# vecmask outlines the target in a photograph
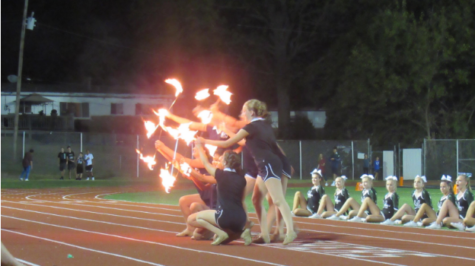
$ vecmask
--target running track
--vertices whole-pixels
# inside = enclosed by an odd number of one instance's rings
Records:
[[[464,232],[408,228],[303,218],[294,218],[301,231],[297,240],[289,246],[279,244],[243,246],[240,241],[224,246],[211,246],[209,241],[194,241],[189,238],[179,238],[174,235],[184,229],[184,221],[177,206],[126,202],[101,199],[104,195],[117,193],[138,192],[140,189],[126,188],[97,188],[91,189],[77,188],[63,189],[22,190],[2,189],[1,198],[1,239],[13,255],[28,265],[168,265],[194,265],[198,264],[230,266],[237,265],[391,265],[458,265],[475,265],[475,234]],[[252,233],[257,234],[259,229],[256,225]],[[251,214],[252,218],[257,225],[255,214]],[[70,253],[74,258],[67,258]]]

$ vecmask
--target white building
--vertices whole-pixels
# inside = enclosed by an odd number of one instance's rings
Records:
[[[320,129],[324,128],[326,121],[326,112],[324,111],[290,111],[291,119],[295,118],[297,116],[306,116],[315,128]],[[272,127],[277,128],[278,128],[278,112],[276,111],[269,111],[270,114],[272,122]]]

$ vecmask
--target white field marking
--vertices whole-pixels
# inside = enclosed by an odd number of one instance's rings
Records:
[[[16,260],[24,264],[34,266],[40,266],[40,265],[29,262],[18,258],[15,258]]]
[[[130,260],[147,264],[158,266],[164,266],[164,265],[148,261],[142,260],[135,258],[118,254],[103,251],[84,247],[71,244],[64,242],[51,239],[28,234],[22,233],[15,231],[4,229],[1,230],[4,231],[29,237],[43,240],[72,247],[80,249],[94,252],[121,258]],[[34,265],[36,264],[32,264],[30,265]]]
[[[35,194],[26,196],[24,197],[28,200],[35,200],[37,199],[33,199],[30,197],[43,196],[57,194],[63,193],[61,192],[57,192],[55,193],[45,193]]]
[[[101,235],[138,242],[163,246],[166,247],[178,249],[180,250],[191,251],[203,254],[209,254],[213,255],[226,257],[259,263],[267,264],[269,265],[284,266],[284,265],[275,263],[237,256],[227,254],[195,249],[188,248],[157,242],[145,240],[138,239],[134,238],[100,232],[81,229],[53,224],[20,218],[4,215],[0,215],[3,217],[27,222],[40,224],[55,227],[62,228],[94,234]]]
[[[341,257],[342,249],[349,246],[353,249],[356,247],[364,250],[361,252],[348,250],[349,253],[356,253],[354,254],[347,254],[349,259],[365,261],[389,265],[402,265],[400,264],[388,263],[366,259],[372,257],[367,253],[388,253],[388,255],[382,255],[372,256],[377,258],[394,257],[402,257],[399,255],[406,255],[406,257],[410,255],[422,257],[435,257],[440,256],[451,257],[461,259],[468,259],[463,257],[458,257],[428,253],[408,251],[404,250],[381,248],[370,246],[331,241],[325,241],[324,245],[325,249],[332,248],[328,243],[336,243],[332,250],[318,252],[308,247],[310,244],[313,248],[318,247],[318,243],[300,245],[296,247],[291,245],[284,247],[280,247],[280,244],[276,245],[273,244],[269,245],[263,245],[264,247],[281,249],[309,253],[337,257]],[[6,208],[29,212],[37,213],[45,215],[49,215],[66,218],[113,225],[125,227],[142,229],[175,234],[179,232],[162,230],[151,228],[121,224],[74,217],[41,212],[8,207]],[[243,241],[235,241],[239,243]],[[357,254],[359,253],[366,253],[364,254]]]
[[[132,204],[124,204],[121,202],[131,203],[135,203],[131,201],[117,200],[111,200],[103,199],[105,200],[95,201],[83,200],[84,202],[98,204],[112,204],[120,206],[124,206],[137,207],[149,209],[157,209],[171,211],[177,212],[181,212],[181,210],[177,209],[170,209],[161,207],[153,206],[147,206],[139,205],[142,203]],[[157,205],[162,205],[160,204],[154,204]],[[172,206],[176,206],[178,205],[174,205]],[[146,203],[149,204],[151,203]]]
[[[404,234],[417,235],[435,237],[453,238],[458,239],[463,239],[474,240],[475,242],[475,237],[462,237],[467,235],[465,234],[467,233],[460,231],[451,231],[451,233],[459,233],[462,235],[458,236],[441,235],[437,234],[435,235],[431,234],[417,233],[413,232],[409,232],[402,230],[401,231],[397,230],[387,230],[367,228],[358,227],[354,227],[352,226],[351,229],[370,231],[387,232],[391,233]],[[351,227],[345,226],[341,226],[328,224],[318,223],[310,223],[294,221],[294,223],[321,226],[325,226],[339,228],[345,228],[347,229]],[[373,224],[369,223],[371,225],[387,227],[386,225]],[[407,229],[403,227],[393,226],[392,227],[392,228],[396,229],[398,228],[402,228]],[[418,229],[425,230],[435,230],[437,229],[432,229],[420,228]],[[339,221],[344,223],[348,221],[346,221]],[[354,225],[358,223],[352,223],[351,225]],[[441,230],[437,230],[438,233]]]
[[[91,191],[87,192],[79,193],[70,194],[62,196],[63,199],[65,200],[69,200],[68,196],[69,197],[79,195],[88,194],[97,193],[99,192],[97,191]],[[124,191],[125,192],[116,192],[119,193],[128,193]],[[106,191],[102,191],[100,192],[99,193],[107,192]]]
[[[142,229],[154,231],[167,233],[171,233],[175,234],[179,232],[158,229],[139,226],[129,225],[103,221],[96,220],[83,218],[76,217],[72,216],[68,216],[51,213],[36,211],[18,208],[1,206],[4,208],[11,209],[15,210],[33,213],[36,213],[46,215],[72,219],[77,220],[100,223],[105,224],[121,226],[125,227]]]
[[[139,220],[166,223],[183,225],[185,223],[179,222],[175,222],[163,220],[159,220],[146,218],[142,218],[130,216],[114,215],[116,214],[102,213],[89,211],[76,209],[65,208],[52,206],[45,205],[27,204],[30,206],[38,206],[43,207],[56,209],[73,211],[78,212],[89,213],[101,215],[117,217],[124,218]],[[22,203],[7,201],[6,202],[17,204],[22,204]],[[8,207],[3,205],[0,207],[5,208],[14,208],[12,207]]]

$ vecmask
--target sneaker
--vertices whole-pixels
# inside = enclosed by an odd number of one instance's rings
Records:
[[[20,178],[20,181],[23,181],[23,178]]]
[[[435,222],[432,223],[428,226],[425,228],[430,229],[441,229],[441,225]]]
[[[417,225],[420,227],[424,226],[423,225],[423,222],[421,221],[416,223],[418,224]]]
[[[309,216],[308,218],[312,218],[317,219],[323,218],[321,216],[316,213],[314,214]]]
[[[363,219],[357,216],[356,216],[351,219],[347,221],[351,222],[363,222]]]
[[[394,225],[394,221],[393,221],[389,219],[385,220],[386,221],[379,223],[382,225]]]
[[[452,222],[451,221],[451,226],[452,226],[460,231],[465,231],[465,225],[461,222],[456,222],[458,223]]]
[[[96,178],[92,177],[92,181],[96,180],[94,179]]]
[[[331,185],[331,186],[335,187],[333,186],[337,186],[335,184],[335,181],[333,181]]]
[[[339,221],[340,219],[341,218],[335,215],[333,215],[329,217],[328,216],[327,220],[332,220]]]
[[[393,222],[395,223],[393,224],[401,225],[402,223],[402,221],[401,220],[397,220]]]
[[[327,183],[326,181],[325,186],[328,186],[328,182]]]
[[[348,220],[348,216],[342,215],[338,217],[341,219],[339,220]]]
[[[86,180],[88,181],[89,180],[89,176]]]
[[[466,227],[465,231],[471,232],[475,232],[475,226],[471,226],[473,227]]]
[[[419,225],[415,222],[411,220],[412,221],[410,221],[403,225],[403,226],[408,227],[419,227]]]
[[[25,179],[25,181],[29,181],[29,179]]]

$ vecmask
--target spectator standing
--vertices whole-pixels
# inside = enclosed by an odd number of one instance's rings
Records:
[[[336,147],[333,149],[333,153],[330,158],[331,164],[331,168],[333,177],[333,181],[331,185],[331,186],[335,186],[335,180],[338,175],[339,177],[339,171],[341,159]]]
[[[363,174],[369,174],[369,169],[370,161],[367,154],[365,154],[364,157],[364,162],[363,160],[364,164],[363,169]]]
[[[76,178],[76,180],[82,180],[83,170],[84,170],[83,166],[84,162],[84,158],[82,152],[80,152],[77,158]]]
[[[380,164],[381,163],[378,156],[377,158],[376,156],[376,158],[373,165],[374,173],[375,180],[378,180],[378,175],[381,169]]]
[[[58,154],[58,158],[59,168],[61,175],[60,180],[63,180],[64,178],[64,172],[66,167],[67,161],[67,155],[65,151],[64,153],[64,149],[65,148],[61,147],[61,150]]]
[[[67,167],[68,171],[69,179],[71,179],[71,171],[72,173],[75,169],[75,153],[72,151],[70,145],[69,147],[68,145],[66,154],[67,156]]]
[[[29,152],[26,152],[24,157],[22,161],[23,170],[20,176],[20,180],[23,181],[23,180],[28,181],[29,181],[29,174],[33,167],[33,156],[34,150],[30,148]],[[24,179],[23,177],[24,175]]]
[[[325,186],[328,186],[328,183],[326,181],[327,180],[325,174],[325,169],[326,161],[322,153],[321,155],[320,153],[319,158],[318,167],[317,167],[320,171],[322,175],[323,178],[325,179]]]
[[[86,176],[87,176],[86,180],[88,180],[91,178],[93,182],[95,180],[93,174],[93,161],[94,157],[93,154],[91,154],[89,150],[86,150],[86,155],[85,153],[84,160],[86,161],[86,165],[85,169],[86,171]]]

